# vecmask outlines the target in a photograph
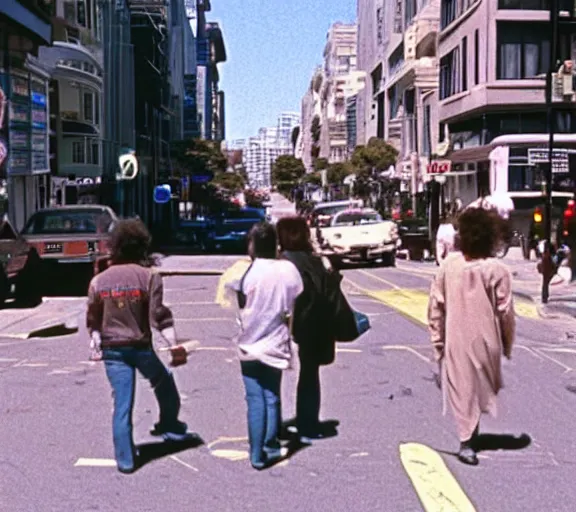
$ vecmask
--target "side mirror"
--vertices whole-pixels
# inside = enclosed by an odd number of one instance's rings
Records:
[[[153,199],[156,204],[165,204],[170,202],[172,194],[172,190],[170,185],[166,184],[160,185],[155,187],[153,193]]]

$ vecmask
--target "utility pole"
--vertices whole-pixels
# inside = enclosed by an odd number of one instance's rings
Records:
[[[548,162],[546,169],[545,212],[544,216],[546,248],[542,257],[542,283],[541,298],[543,303],[547,303],[549,296],[549,286],[551,278],[549,272],[543,271],[553,267],[550,265],[552,256],[551,252],[552,194],[553,162],[554,137],[555,127],[555,114],[553,102],[553,79],[558,67],[558,0],[550,0],[550,66],[547,74],[546,93],[547,121],[549,135]]]

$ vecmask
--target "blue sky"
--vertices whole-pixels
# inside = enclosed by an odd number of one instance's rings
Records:
[[[300,102],[316,65],[321,64],[327,30],[334,21],[354,22],[356,14],[356,0],[211,0],[212,10],[207,13],[207,20],[221,22],[227,53],[228,61],[220,65],[221,87],[226,93],[226,138],[230,140],[256,135],[259,127],[275,125],[278,114],[283,111],[300,111]]]

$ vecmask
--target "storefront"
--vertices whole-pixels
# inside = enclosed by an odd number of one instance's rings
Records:
[[[8,195],[3,205],[16,229],[21,229],[29,215],[48,203],[49,147],[48,74],[34,56],[40,44],[50,44],[51,32],[48,13],[40,10],[36,12],[25,8],[18,2],[2,0],[0,10],[0,192],[4,187]]]

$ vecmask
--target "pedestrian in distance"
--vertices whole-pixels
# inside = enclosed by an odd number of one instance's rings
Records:
[[[240,330],[236,339],[246,395],[248,432],[250,448],[250,462],[255,469],[259,470],[269,467],[286,456],[289,450],[281,446],[279,438],[281,423],[281,387],[282,371],[290,368],[292,359],[291,324],[296,299],[303,292],[303,283],[296,267],[289,261],[277,259],[277,235],[274,227],[268,223],[261,223],[254,226],[249,233],[249,253],[252,263],[236,287],[238,297]]]
[[[448,256],[451,253],[458,250],[458,244],[457,221],[458,215],[461,208],[459,205],[459,200],[455,200],[448,210],[448,207],[442,215],[440,226],[438,228],[436,236],[436,261],[439,266]]]
[[[286,217],[278,221],[277,228],[281,257],[293,263],[299,271],[304,287],[303,292],[296,300],[293,325],[293,337],[298,349],[300,367],[297,387],[296,410],[296,428],[301,441],[308,444],[313,439],[322,439],[326,433],[319,418],[321,401],[320,367],[333,363],[335,358],[335,342],[334,333],[331,328],[332,308],[325,293],[327,287],[328,271],[320,258],[313,253],[310,230],[304,217]]]
[[[110,265],[92,279],[89,286],[87,316],[87,325],[91,338],[91,349],[101,352],[107,376],[113,391],[114,406],[113,419],[113,440],[118,470],[123,473],[132,473],[138,468],[138,456],[133,441],[132,413],[135,391],[136,369],[150,382],[159,405],[160,417],[151,434],[173,441],[186,441],[196,436],[187,432],[187,425],[179,420],[180,398],[172,374],[161,362],[153,349],[151,326],[159,331],[163,340],[171,347],[171,366],[175,367],[187,363],[187,354],[185,348],[177,345],[172,312],[163,302],[162,276],[145,266],[152,238],[142,221],[132,219],[119,221],[112,232],[110,242],[111,254]]]
[[[448,403],[453,412],[460,441],[459,460],[470,465],[478,464],[477,454],[479,423],[482,412],[496,414],[497,395],[502,387],[501,355],[510,358],[515,334],[515,317],[512,292],[512,277],[505,265],[492,256],[500,237],[498,213],[481,209],[468,209],[459,216],[459,228],[460,252],[451,254],[440,267],[431,287],[428,314],[429,329],[436,359],[440,365],[441,385],[444,401],[444,414]]]

